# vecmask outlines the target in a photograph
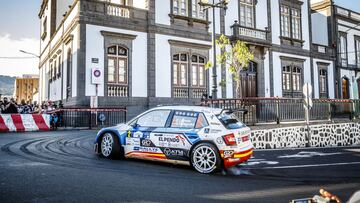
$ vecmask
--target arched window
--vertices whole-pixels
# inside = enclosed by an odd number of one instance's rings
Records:
[[[184,53],[180,53],[182,54],[177,54],[173,55],[173,85],[177,87],[187,87],[188,85],[188,55]]]
[[[108,54],[108,83],[114,84],[118,84],[127,85],[128,81],[128,50],[121,46],[115,45],[107,48],[109,49],[107,50]]]

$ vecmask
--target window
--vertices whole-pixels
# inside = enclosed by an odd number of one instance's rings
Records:
[[[192,87],[205,87],[205,60],[203,57],[196,55],[192,55],[192,59],[191,74],[191,83]]]
[[[53,62],[53,70],[52,71],[53,75],[52,76],[53,80],[56,80],[57,68],[57,63],[56,58]]]
[[[46,37],[47,33],[47,17],[45,17],[42,24],[42,31],[41,38],[43,41]]]
[[[358,68],[360,68],[360,37],[357,37],[356,35],[355,43],[356,59],[356,63]]]
[[[70,48],[67,53],[67,71],[66,78],[67,76],[66,83],[66,97],[69,98],[71,97],[72,93],[71,94],[72,80],[72,52]]]
[[[240,25],[243,26],[253,28],[255,27],[254,18],[255,20],[254,9],[254,0],[240,0]]]
[[[286,37],[290,37],[290,16],[289,7],[285,6],[281,6],[281,36]]]
[[[197,120],[199,113],[183,111],[176,111],[174,115],[171,123],[171,127],[176,128],[194,128],[197,121]]]
[[[221,122],[227,129],[240,129],[245,127],[245,126],[235,114],[221,113],[223,114],[218,115],[217,117]]]
[[[282,4],[280,8],[281,16],[281,36],[298,40],[302,40],[301,31],[301,10],[297,8],[293,8],[289,6],[283,5]]]
[[[339,42],[340,40],[339,52],[340,62],[341,66],[346,67],[347,65],[347,38],[346,33],[340,33],[340,37]]]
[[[173,12],[175,15],[179,15],[186,16],[188,15],[187,2],[189,0],[173,0]]]
[[[129,4],[128,0],[106,0],[110,3],[124,5],[129,5]]]
[[[152,111],[138,118],[136,123],[140,126],[143,127],[165,127],[166,123],[166,122],[171,111],[169,110],[154,110],[156,111]]]
[[[199,4],[200,0],[192,0],[192,17],[194,18],[205,19],[206,17],[205,13],[203,9]]]
[[[180,86],[186,87],[187,85],[187,81],[188,59],[188,55],[183,53],[184,54],[177,54],[173,56],[173,85],[175,86],[182,87]]]
[[[292,23],[292,38],[301,40],[301,19],[300,10],[298,9],[293,9],[295,8],[291,9]]]
[[[128,81],[128,51],[126,48],[119,46],[115,45],[115,46],[108,47],[108,83],[124,85],[126,85]]]
[[[58,59],[57,76],[58,79],[61,75],[61,71],[62,65],[61,56],[59,56]]]
[[[301,66],[294,63],[285,63],[287,64],[283,66],[282,71],[282,86],[283,92],[285,97],[301,97],[301,90],[303,83],[303,79],[302,70]]]
[[[172,68],[173,76],[172,74],[173,80],[173,88],[174,86],[173,93],[174,97],[181,98],[200,98],[206,91],[206,81],[207,81],[205,68],[206,60],[204,57],[197,55],[193,55],[185,53],[181,53],[173,55],[173,64]]]
[[[328,97],[327,92],[327,68],[325,67],[320,67],[319,70],[319,86],[320,94],[320,98],[326,98]]]

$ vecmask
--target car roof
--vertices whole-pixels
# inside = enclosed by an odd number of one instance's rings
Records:
[[[206,113],[219,114],[221,113],[222,109],[218,108],[207,107],[201,106],[161,106],[159,107],[154,108],[151,110],[158,110],[163,109],[172,110],[189,111],[201,112]]]

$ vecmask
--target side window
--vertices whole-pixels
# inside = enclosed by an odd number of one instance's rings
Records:
[[[200,113],[181,111],[176,111],[174,115],[171,123],[171,127],[176,128],[194,128],[199,114]]]
[[[154,110],[156,111],[152,111],[138,118],[137,123],[138,125],[146,127],[165,127],[166,122],[170,113],[170,110]]]
[[[200,113],[196,122],[195,128],[197,129],[202,128],[208,126],[208,123],[205,117],[202,113]]]

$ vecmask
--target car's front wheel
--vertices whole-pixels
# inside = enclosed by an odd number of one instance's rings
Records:
[[[220,169],[221,169],[221,159],[219,153],[217,149],[213,144],[207,143],[200,143],[194,147],[191,153],[191,157],[190,158],[191,164],[198,172],[206,174],[214,172]]]
[[[101,155],[106,158],[114,158],[119,156],[121,151],[121,147],[116,136],[111,133],[105,133],[102,137],[100,146],[101,148]]]

